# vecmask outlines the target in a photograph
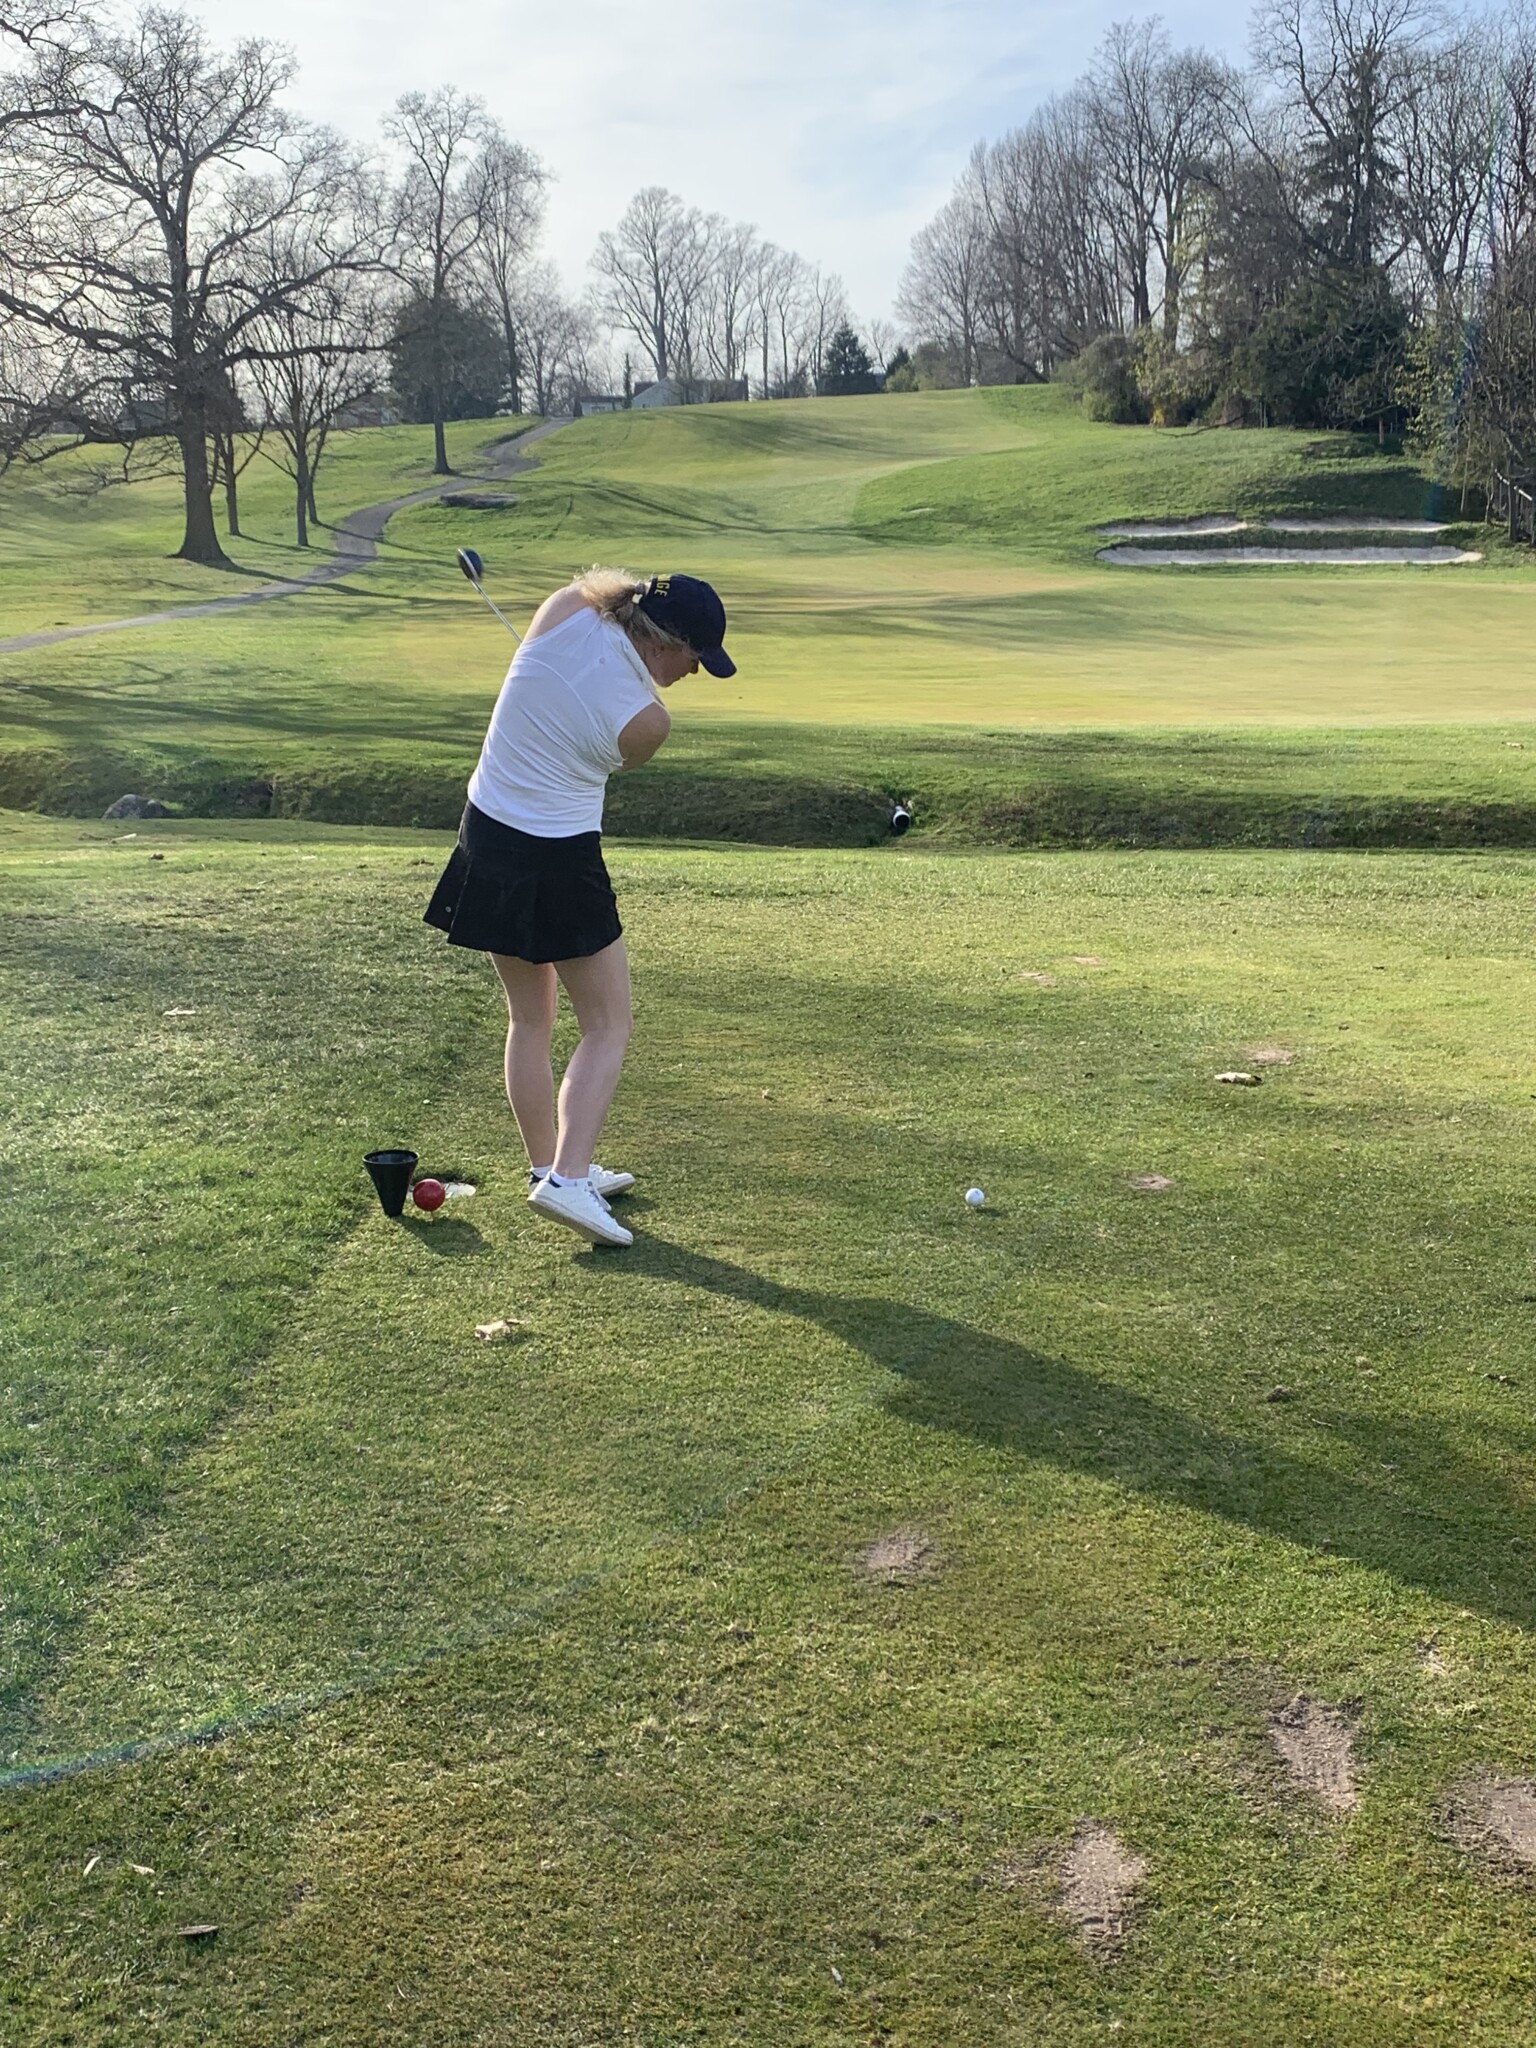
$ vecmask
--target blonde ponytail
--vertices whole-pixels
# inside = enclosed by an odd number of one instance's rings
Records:
[[[640,601],[650,588],[649,579],[641,579],[624,569],[595,565],[576,579],[576,586],[601,617],[621,626],[640,648],[647,643],[661,649],[677,651],[687,648],[686,642],[658,625],[640,609]]]

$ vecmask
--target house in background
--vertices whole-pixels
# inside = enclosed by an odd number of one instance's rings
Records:
[[[669,378],[636,384],[633,396],[633,406],[638,409],[693,404],[744,402],[748,399],[747,379]]]
[[[579,393],[573,401],[573,408],[577,418],[588,414],[617,412],[626,409],[626,401],[622,394]]]
[[[334,424],[339,429],[392,426],[403,422],[405,415],[400,403],[392,394],[380,392],[364,392],[345,404],[338,410]]]

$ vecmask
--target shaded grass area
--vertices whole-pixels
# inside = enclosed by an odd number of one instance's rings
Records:
[[[222,988],[264,1028],[229,1045],[239,1092],[269,1076],[276,1123],[305,1128],[304,1171],[269,1184],[260,1239],[290,1235],[309,1262],[234,1392],[207,1402],[189,1355],[162,1357],[197,1429],[143,1437],[156,1487],[53,1581],[57,1628],[11,1723],[23,1760],[236,1720],[223,1736],[0,1799],[0,2009],[40,2045],[152,2030],[168,2042],[561,2043],[577,2040],[1086,2043],[1110,2025],[1151,2043],[1521,2041],[1536,1955],[1531,1895],[1485,1878],[1439,1823],[1445,1789],[1472,1765],[1521,1772],[1531,1755],[1530,1145],[1528,859],[1517,856],[965,856],[612,849],[636,961],[642,1023],[610,1154],[641,1174],[633,1254],[584,1255],[527,1216],[498,1089],[495,1005],[413,922],[441,843],[281,825],[171,827],[152,871],[98,828],[11,824],[5,862],[34,940],[13,1008],[60,1088],[17,1125],[36,1187],[10,1239],[17,1263],[106,1235],[121,1193],[69,1164],[120,1133],[123,1176],[171,1122],[214,1195],[244,1152],[130,1016],[70,1014],[86,939],[133,983],[149,872],[161,922],[139,1008],[208,967],[206,928],[249,885],[280,942],[224,958]],[[1144,1910],[1119,1961],[1089,1964],[1038,1896],[1002,1879],[1092,1812],[1149,1860]],[[1300,1689],[1361,1703],[1362,1809],[1332,1822],[1286,1791],[1263,1736],[1264,1714]],[[250,1249],[188,1230],[119,1280],[121,1320],[158,1333],[169,1300],[225,1300],[204,1341],[242,1351]],[[370,1086],[425,1155],[482,1183],[467,1213],[394,1227],[360,1201],[355,1151]],[[78,1329],[42,1323],[23,1473],[54,1410],[100,1447],[118,1440]],[[918,1526],[935,1541],[939,1571],[919,1587],[862,1583],[852,1560],[883,1529]],[[1253,1092],[1210,1080],[1263,1045],[1295,1055]],[[301,968],[336,920],[350,937],[334,988]],[[488,1350],[471,1329],[488,1312],[525,1318],[524,1342]],[[294,1082],[307,1044],[336,1108],[318,1114]],[[208,1920],[222,1931],[200,1951],[173,1930]],[[354,1078],[329,1065],[346,1018]],[[182,1225],[208,1195],[172,1186]],[[416,993],[380,1016],[397,971]]]
[[[893,804],[904,799],[915,809],[917,839],[957,849],[968,846],[1519,847],[1536,843],[1536,726],[1231,731],[854,729],[690,721],[682,716],[667,750],[642,772],[610,783],[606,814],[609,831],[640,838],[706,839],[805,847],[863,847],[887,840]],[[361,749],[351,759],[277,743],[271,751],[219,758],[197,744],[82,757],[53,749],[0,754],[0,794],[57,813],[96,817],[125,789],[156,794],[188,816],[279,817],[450,830],[456,827],[478,746],[466,736],[457,747],[423,744],[409,761]]]

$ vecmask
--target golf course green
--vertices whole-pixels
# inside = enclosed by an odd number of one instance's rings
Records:
[[[1342,439],[1094,428],[1053,390],[704,409],[582,421],[547,440],[508,509],[402,512],[378,563],[291,601],[0,655],[0,1064],[8,1107],[0,1461],[0,2041],[246,2048],[605,2048],[621,2043],[1040,2048],[1524,2043],[1536,1985],[1536,1545],[1530,899],[1536,864],[1529,665],[1536,559],[1455,525],[1484,561],[1451,569],[1104,570],[1095,526],[1124,518],[1432,510],[1412,460]],[[601,1156],[636,1173],[629,1252],[586,1252],[533,1216],[500,1073],[498,985],[419,921],[508,648],[452,564],[470,543],[513,619],[583,561],[690,567],[720,583],[741,677],[679,685],[675,746],[613,791],[611,861],[636,970],[638,1032]],[[8,634],[200,601],[291,571],[278,478],[252,482],[234,578],[169,564],[175,498],[163,481],[73,495],[65,464],[0,486]],[[422,429],[347,438],[321,496],[328,517],[424,485]],[[478,1191],[430,1217],[381,1215],[360,1155],[395,1142]],[[131,786],[187,814],[106,824],[99,809]],[[918,828],[891,842],[882,806],[915,792]],[[497,429],[457,429],[466,473]]]

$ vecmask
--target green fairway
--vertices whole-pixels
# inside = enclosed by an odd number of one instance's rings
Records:
[[[638,1173],[632,1253],[589,1255],[528,1214],[500,1080],[493,980],[418,924],[444,838],[269,822],[108,827],[4,820],[7,1219],[0,1912],[0,2036],[47,2048],[137,2040],[247,2048],[538,2048],[578,2042],[1051,2044],[1523,2043],[1536,1971],[1536,1904],[1475,1826],[1488,1779],[1522,1779],[1532,1754],[1531,1075],[1530,855],[845,853],[612,847],[638,974],[640,1034],[603,1152]],[[1054,1888],[1055,1859],[1090,1816],[1144,1866],[1123,1941],[1084,1946]],[[1354,1725],[1355,1789],[1334,1808],[1286,1774],[1265,1723],[1302,1693]],[[396,1138],[481,1188],[432,1222],[388,1223],[371,1202],[359,1154]],[[905,1582],[860,1567],[869,1544],[902,1532],[917,1563]],[[486,1346],[473,1326],[514,1316],[521,1340]]]
[[[1479,525],[1451,531],[1486,557],[1471,567],[1124,572],[1098,565],[1096,526],[1111,519],[1213,513],[1425,513],[1436,497],[1412,461],[1338,435],[1113,428],[1091,424],[1060,390],[1032,388],[636,413],[584,419],[545,442],[502,512],[420,507],[393,521],[381,561],[332,588],[271,606],[0,657],[0,801],[87,814],[143,785],[197,814],[257,809],[371,823],[451,823],[510,647],[453,569],[453,549],[470,542],[486,555],[492,592],[519,618],[551,587],[594,558],[695,569],[726,595],[740,676],[680,687],[678,740],[657,772],[625,793],[625,830],[852,845],[879,833],[891,795],[915,796],[920,824],[957,842],[1530,843],[1536,824],[1530,673],[1536,558]],[[0,488],[11,630],[206,594],[230,581],[167,562],[175,511],[168,484],[72,497],[65,468]],[[425,481],[425,429],[346,436],[324,488],[333,512]],[[281,479],[247,487],[255,543],[240,559],[270,571],[286,514]],[[102,578],[77,595],[84,551],[99,546]],[[459,427],[462,462],[497,426]]]

